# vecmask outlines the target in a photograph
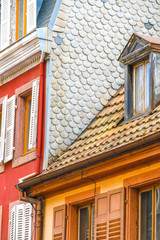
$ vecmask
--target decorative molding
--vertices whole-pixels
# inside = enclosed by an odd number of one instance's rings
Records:
[[[39,36],[37,36],[37,32],[36,30],[31,33],[25,36],[7,48],[0,52],[0,86],[32,68],[39,64],[41,60],[42,51],[41,46],[41,41]],[[47,42],[47,38],[43,39]]]

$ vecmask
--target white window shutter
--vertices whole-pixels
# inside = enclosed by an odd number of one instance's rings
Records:
[[[27,33],[31,32],[35,27],[36,29],[36,16],[37,6],[36,2],[38,1],[34,0],[27,0]]]
[[[31,109],[30,125],[29,130],[29,137],[28,148],[31,149],[36,147],[37,131],[37,126],[38,114],[38,110],[39,94],[39,80],[37,80],[33,82],[32,88],[32,92]]]
[[[25,205],[25,210],[24,215],[25,213],[24,220],[24,238],[25,240],[29,240],[31,239],[32,231],[32,207],[30,203],[29,203]]]
[[[9,45],[10,41],[10,0],[1,0],[1,50],[5,48]]]
[[[15,236],[16,232],[15,229],[16,231],[15,227],[16,229],[16,207],[13,207],[11,211],[11,218],[10,233],[10,240],[15,240]]]
[[[23,204],[19,204],[21,205],[17,205],[16,208],[16,238],[14,239],[20,240],[24,240],[24,217],[25,205]]]
[[[8,99],[7,104],[7,111],[6,126],[6,130],[5,147],[5,157],[4,161],[5,163],[13,159],[13,147],[14,133],[15,117],[15,99],[16,99],[15,95]]]
[[[8,96],[5,96],[5,97],[2,104],[2,121],[1,125],[2,123],[1,130],[0,145],[0,164],[4,159],[4,144],[5,138],[6,122],[6,116],[7,104]]]

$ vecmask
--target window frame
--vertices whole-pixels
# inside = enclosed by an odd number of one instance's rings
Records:
[[[93,228],[92,223],[92,214],[93,206],[95,206],[95,202],[91,202],[91,203],[86,204],[82,206],[78,207],[78,229],[77,233],[78,231],[78,236],[77,240],[80,240],[80,210],[84,208],[89,207],[89,239],[87,240],[92,240],[92,237],[95,237],[93,236],[92,235],[92,226]]]
[[[23,0],[23,9],[24,7],[23,12],[23,35],[21,36],[25,36],[26,34],[26,30],[27,14],[27,0]],[[19,19],[20,21],[19,17],[19,13],[20,9],[19,8],[20,0],[17,0],[16,3],[16,40],[17,40],[22,37],[19,37]]]
[[[159,188],[160,188],[160,184],[155,184],[145,187],[139,189],[139,208],[138,212],[139,228],[139,235],[138,233],[139,238],[137,239],[141,240],[141,235],[140,237],[141,233],[141,193],[148,192],[146,191],[152,190],[152,240],[155,239],[156,235],[156,189]]]
[[[126,190],[126,223],[125,221],[126,229],[126,233],[125,238],[128,240],[140,240],[140,233],[139,228],[140,230],[139,221],[140,217],[139,210],[139,192],[142,191],[146,191],[147,189],[151,189],[151,186],[160,187],[160,168],[157,168],[150,171],[139,174],[126,179],[124,179],[123,184]],[[137,211],[134,210],[137,209]]]
[[[24,164],[36,159],[36,155],[37,149],[35,148],[25,154],[24,153],[24,136],[25,118],[25,98],[30,95],[31,95],[32,91],[32,85],[35,80],[39,80],[41,78],[37,77],[39,78],[34,79],[22,86],[16,89],[15,92],[17,99],[16,121],[15,132],[15,149],[16,149],[15,153],[14,158],[12,161],[12,166],[13,168]],[[18,128],[18,132],[17,130]]]
[[[132,87],[133,85],[132,90],[133,106],[132,105],[133,111],[133,116],[139,115],[149,110],[149,108],[145,108],[146,95],[145,95],[146,79],[146,64],[149,63],[149,59],[144,59],[144,60],[137,63],[138,64],[133,65],[133,72]],[[141,66],[142,65],[143,67],[143,110],[140,112],[136,112],[136,105],[135,101],[136,97],[135,90],[136,92],[135,84],[136,86],[136,81],[135,72],[137,67]],[[150,71],[149,73],[149,79],[150,77]],[[149,95],[148,98],[150,95],[148,92]]]

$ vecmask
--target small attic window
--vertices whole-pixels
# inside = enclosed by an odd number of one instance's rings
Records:
[[[151,37],[136,35],[138,34],[133,34],[129,40],[126,46],[122,52],[118,60],[120,60],[125,66],[125,121],[144,115],[149,114],[160,102],[160,39]]]
[[[134,64],[133,71],[133,115],[135,115],[145,111],[149,109],[150,90],[149,85],[149,61],[147,60],[148,61],[143,61],[135,65]]]

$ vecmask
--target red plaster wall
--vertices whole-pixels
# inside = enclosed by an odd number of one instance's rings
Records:
[[[12,168],[12,161],[8,162],[5,166],[5,170],[4,172],[0,174],[0,203],[3,207],[2,224],[2,232],[1,239],[4,240],[8,240],[8,226],[9,218],[8,220],[9,212],[9,204],[19,199],[19,195],[18,191],[15,187],[15,183],[16,185],[18,183],[18,179],[28,175],[32,173],[36,172],[36,160],[30,162],[20,166],[16,168]],[[5,84],[0,87],[0,98],[8,94],[9,99],[12,95],[16,94],[15,93],[15,89],[20,87],[30,81],[40,76],[40,64],[32,69]]]

